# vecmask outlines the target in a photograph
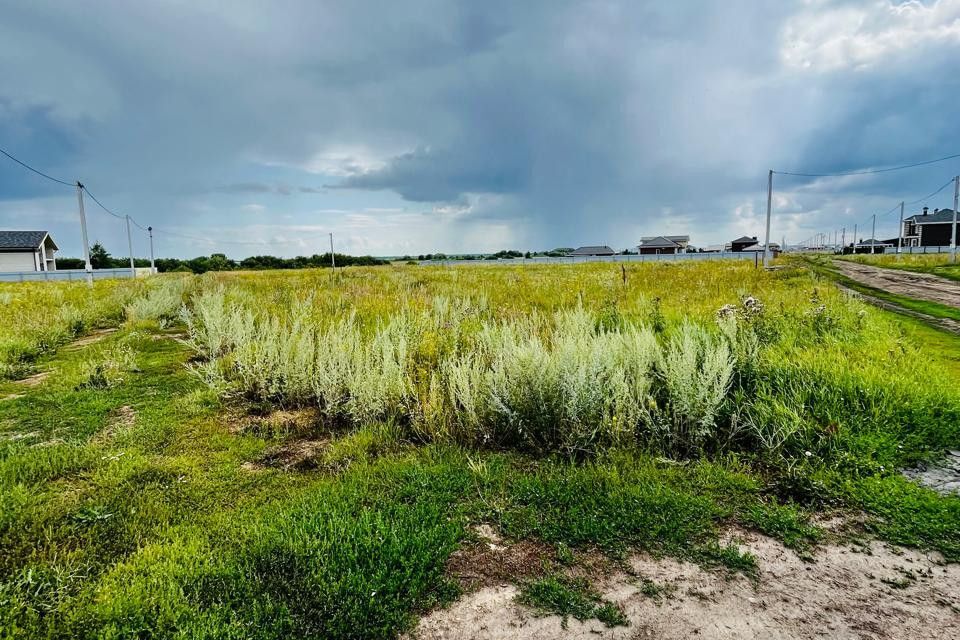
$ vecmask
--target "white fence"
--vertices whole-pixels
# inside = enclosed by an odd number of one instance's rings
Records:
[[[479,265],[526,265],[549,264],[573,264],[599,262],[615,263],[662,262],[673,262],[696,261],[726,259],[747,260],[759,265],[763,260],[763,252],[694,252],[674,254],[638,254],[606,256],[573,256],[553,257],[543,256],[527,258],[505,258],[493,260],[478,259],[474,260],[458,260],[452,259],[419,261],[419,265],[438,266]]]
[[[940,253],[949,253],[951,250],[949,246],[920,246],[918,247],[902,247],[901,252],[908,254],[924,254],[929,253],[933,254]],[[897,249],[895,246],[887,248],[886,249],[885,253],[897,253]]]
[[[12,272],[0,272],[0,282],[50,281],[69,281],[73,280],[82,281],[86,279],[87,273],[84,269],[69,270]],[[129,268],[118,268],[114,269],[97,269],[92,271],[93,279],[123,278],[140,277],[152,274],[151,268],[136,268],[133,276]]]

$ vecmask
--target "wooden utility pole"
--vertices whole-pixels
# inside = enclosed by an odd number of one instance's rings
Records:
[[[331,262],[331,266],[335,269],[335,264],[334,249],[333,236],[332,231],[329,235],[330,243]]]

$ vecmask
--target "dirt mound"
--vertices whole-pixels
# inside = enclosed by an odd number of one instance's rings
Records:
[[[490,585],[464,597],[449,608],[433,612],[422,619],[410,638],[422,639],[512,638],[519,639],[574,638],[657,638],[672,639],[783,638],[788,639],[833,638],[886,640],[914,638],[955,639],[960,628],[960,566],[946,566],[935,556],[873,543],[861,550],[829,545],[816,551],[812,562],[807,562],[769,538],[747,533],[742,546],[757,556],[759,569],[756,579],[706,571],[694,564],[640,554],[629,558],[630,572],[616,572],[595,582],[604,597],[622,606],[630,622],[628,627],[608,628],[598,621],[569,620],[564,630],[560,616],[539,617],[515,602],[517,586]],[[659,586],[659,597],[648,596],[650,582]]]

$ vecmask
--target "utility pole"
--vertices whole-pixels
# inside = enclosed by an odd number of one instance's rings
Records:
[[[876,214],[874,214],[872,221],[872,228],[871,249],[870,254],[875,253],[875,236]]]
[[[845,227],[842,228],[841,237],[841,252],[842,254],[844,247],[845,249]]]
[[[903,223],[905,202],[901,201],[900,206],[900,218],[898,236],[897,255],[897,259],[900,260],[901,259],[903,236]]]
[[[955,185],[952,228],[951,239],[951,246],[952,262],[956,262],[956,236],[958,200],[960,197],[960,174],[954,178]]]
[[[130,266],[131,278],[135,278],[136,276],[132,244],[132,240],[130,222],[130,218],[128,214],[125,217],[128,242],[129,258]]]
[[[332,232],[329,233],[330,245],[331,263],[331,267],[335,269],[335,262],[334,251],[333,236]]]
[[[853,248],[852,253],[856,255],[857,243],[858,226],[856,223],[854,227],[853,244]]]
[[[90,260],[89,245],[84,207],[83,192],[83,186],[78,180],[76,184],[77,189],[78,205],[81,226],[83,246],[83,253],[85,264],[86,277],[88,285],[92,287],[93,281],[92,265]]]
[[[833,243],[833,247],[832,247],[834,252],[836,251],[837,245],[838,232],[836,229],[834,232]]]
[[[150,245],[150,261],[152,275],[156,273],[154,254],[153,233],[152,226],[148,226],[148,230]]]
[[[772,202],[773,170],[771,169],[768,173],[768,191],[767,206],[766,227],[763,265],[765,268],[769,266],[770,256],[770,230],[772,207]]]

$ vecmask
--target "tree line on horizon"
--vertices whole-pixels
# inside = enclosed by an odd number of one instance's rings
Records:
[[[251,256],[238,261],[219,253],[187,259],[171,258],[156,258],[155,263],[158,272],[189,272],[200,274],[211,271],[287,269],[320,268],[331,266],[330,252],[322,254],[285,258],[268,255]],[[101,243],[97,242],[90,249],[91,266],[95,269],[129,268],[129,258],[121,258],[112,256]],[[336,266],[373,266],[390,264],[388,261],[370,256],[356,256],[334,253]],[[83,258],[57,257],[56,262],[58,269],[82,269],[85,267]],[[134,266],[140,268],[150,268],[150,259],[134,257]]]

